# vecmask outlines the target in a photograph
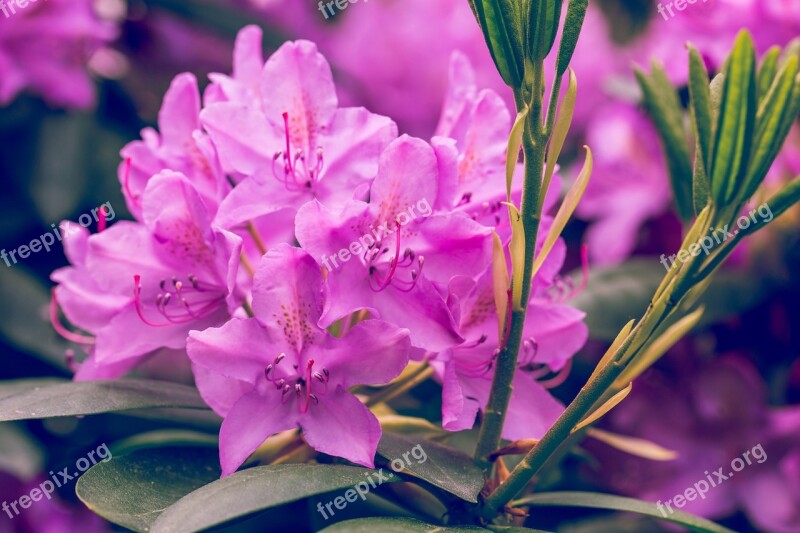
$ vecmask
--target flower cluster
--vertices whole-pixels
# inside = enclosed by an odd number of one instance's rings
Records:
[[[213,74],[202,98],[195,78],[188,73],[176,77],[165,97],[159,117],[159,130],[149,129],[123,149],[119,175],[126,202],[136,221],[122,221],[92,236],[84,230],[64,242],[71,265],[54,273],[54,303],[72,327],[65,328],[54,311],[55,326],[89,354],[76,371],[76,380],[119,378],[153,356],[185,352],[191,360],[196,384],[205,400],[224,420],[219,438],[223,474],[234,472],[264,440],[280,431],[300,427],[307,443],[318,451],[371,467],[381,431],[378,420],[351,390],[356,385],[384,385],[399,376],[411,358],[429,364],[443,385],[443,426],[451,430],[470,429],[487,401],[495,358],[508,337],[496,305],[492,264],[494,235],[507,243],[511,235],[504,186],[506,147],[512,120],[502,99],[492,91],[478,89],[468,59],[456,53],[451,61],[451,84],[436,135],[429,141],[401,134],[392,120],[360,108],[340,107],[330,67],[311,41],[287,42],[264,63],[261,53],[261,30],[247,26],[238,36],[231,75]],[[567,249],[559,240],[535,278],[505,438],[539,438],[564,409],[546,390],[565,377],[570,359],[587,340],[583,314],[564,303],[576,290],[559,275]],[[546,197],[545,212],[551,211],[559,193],[557,184]],[[348,253],[337,270],[326,267],[327,259]],[[424,216],[405,215],[417,206],[427,206]],[[544,216],[540,246],[553,219]]]
[[[49,0],[45,2],[31,3],[24,9],[19,8],[13,17],[0,17],[0,106],[7,104],[20,92],[26,89],[41,95],[53,106],[87,108],[94,100],[95,91],[93,83],[86,71],[88,62],[96,51],[116,37],[116,28],[109,22],[100,19],[96,14],[91,0]]]

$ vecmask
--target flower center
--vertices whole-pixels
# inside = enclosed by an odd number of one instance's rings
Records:
[[[393,259],[386,263],[384,257],[390,250],[389,246],[385,246],[383,239],[379,239],[367,247],[363,257],[365,263],[369,271],[369,287],[375,292],[380,292],[393,283],[396,289],[409,293],[415,286],[424,266],[424,256],[418,255],[410,248],[406,248],[401,257],[401,229],[398,224],[395,234],[395,247]],[[410,279],[403,280],[397,276],[399,269],[406,270],[410,268]]]
[[[313,162],[302,148],[297,148],[292,154],[289,118],[288,112],[283,112],[283,117],[285,129],[285,151],[278,151],[273,158],[273,175],[279,182],[283,183],[286,189],[290,191],[297,191],[305,188],[313,191],[323,168],[323,151],[321,147],[317,147]],[[282,176],[281,170],[277,168],[277,163],[280,159],[283,163]]]
[[[330,378],[330,372],[325,368],[320,367],[319,370],[314,370],[315,363],[313,359],[309,360],[303,373],[298,374],[298,365],[294,365],[293,371],[286,377],[278,377],[279,365],[285,358],[285,354],[281,353],[265,368],[264,373],[267,380],[275,385],[277,389],[281,390],[281,403],[285,404],[296,398],[299,413],[307,413],[312,403],[316,406],[319,402],[319,396],[326,395]]]
[[[226,291],[221,287],[199,280],[194,274],[188,274],[186,283],[174,276],[170,282],[162,278],[159,283],[159,291],[148,307],[153,307],[167,321],[159,323],[151,321],[144,315],[144,303],[141,294],[141,276],[134,275],[134,299],[137,312],[144,323],[154,327],[161,327],[191,322],[206,317],[218,310],[225,302]]]

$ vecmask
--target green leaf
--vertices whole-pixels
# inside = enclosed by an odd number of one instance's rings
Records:
[[[99,462],[79,478],[76,487],[77,496],[93,512],[114,523],[136,531],[144,532],[149,530],[161,512],[187,494],[219,478],[220,472],[217,450],[203,448],[161,448],[140,450],[127,455],[112,457],[108,462]]]
[[[37,380],[31,382],[21,381],[0,383],[0,421],[6,421],[95,414],[140,409],[171,407],[198,409],[208,409],[194,387],[161,381],[135,380],[42,383]]]
[[[165,430],[157,430],[139,434],[129,437],[110,446],[114,456],[128,454],[135,451],[148,448],[181,447],[187,447],[196,446],[217,448],[219,439],[217,435],[188,430],[182,430],[169,429]]]
[[[667,160],[675,203],[678,213],[682,220],[687,221],[691,219],[694,213],[692,195],[692,185],[693,181],[692,164],[683,123],[683,111],[677,94],[670,82],[662,66],[653,61],[651,76],[647,76],[639,69],[634,70],[643,95],[645,106],[657,129]]]
[[[702,176],[707,176],[713,148],[712,142],[713,138],[713,115],[711,107],[710,82],[707,71],[702,58],[695,47],[688,45],[690,56],[689,88],[693,113],[692,116],[696,140],[699,147],[699,152],[702,156],[701,160],[703,169]],[[705,207],[705,203],[700,208]],[[697,209],[697,203],[694,208]]]
[[[696,144],[695,155],[694,172],[692,186],[693,203],[695,215],[699,215],[708,204],[710,196],[710,186],[705,168],[706,166],[702,159],[702,150],[698,141]]]
[[[366,483],[372,470],[352,466],[312,464],[283,464],[277,465],[261,466],[240,471],[204,486],[185,496],[164,511],[150,529],[154,532],[193,532],[210,528],[247,515],[324,493],[352,488],[359,483]],[[391,476],[388,482],[397,481],[397,476]]]
[[[527,38],[530,48],[528,58],[535,62],[543,60],[549,53],[552,48],[558,31],[563,0],[539,0],[530,2],[528,9],[528,22],[527,26],[528,34]]]
[[[12,344],[59,368],[66,370],[65,350],[69,347],[68,343],[56,334],[48,319],[48,308],[50,293],[42,283],[19,265],[9,269],[0,262],[0,267],[5,269],[0,280],[0,299],[3,303],[0,313],[0,334]]]
[[[645,310],[667,271],[657,257],[646,259],[635,259],[618,266],[594,269],[590,272],[586,289],[571,300],[573,305],[587,314],[585,321],[589,329],[591,338],[610,342],[614,340],[621,329],[632,319],[638,319]],[[750,275],[723,271],[717,273],[697,305],[703,305],[706,309],[698,327],[713,324],[725,318],[742,312],[758,304],[764,297],[770,287],[765,280]],[[800,195],[800,182],[796,187]]]
[[[406,469],[402,472],[419,478],[468,502],[475,503],[484,483],[483,471],[475,465],[469,456],[458,450],[437,443],[389,433],[384,433],[378,446],[378,453],[388,461],[390,466],[393,461],[401,461]],[[412,453],[415,448],[424,452],[415,452],[426,459],[421,463]]]
[[[524,75],[524,55],[522,51],[522,42],[520,29],[517,24],[517,18],[513,0],[474,0],[472,3],[473,9],[495,64],[504,82],[511,88],[518,89],[522,86]]]
[[[556,66],[556,75],[561,76],[565,72],[571,61],[585,17],[588,4],[588,0],[569,0],[565,22],[559,47],[559,51]]]
[[[540,195],[540,206],[543,205],[557,162],[562,150],[572,122],[577,94],[577,79],[573,70],[569,68],[568,84],[566,93],[558,111],[555,120],[552,134],[548,144],[546,155],[546,167],[541,189],[543,191]]]
[[[744,190],[740,197],[744,201],[751,196],[762,182],[783,145],[791,127],[795,120],[800,109],[800,99],[792,98],[798,90],[796,80],[799,70],[797,57],[791,56],[787,62],[782,66],[767,94],[762,101],[757,114],[757,122],[752,159],[750,163],[750,168],[744,181]]]
[[[768,92],[772,85],[778,70],[778,61],[781,50],[779,46],[772,46],[764,56],[758,70],[758,91],[759,103]]]
[[[745,31],[741,31],[738,36],[731,55],[726,63],[725,75],[719,119],[716,129],[710,176],[711,191],[716,204],[723,207],[730,205],[742,190],[742,182],[747,171],[751,148],[751,137],[755,122],[756,108],[755,52],[751,36]]]
[[[612,510],[629,512],[661,519],[678,524],[696,532],[709,533],[736,533],[731,530],[708,520],[676,510],[670,514],[665,507],[666,518],[657,508],[656,504],[636,499],[607,494],[588,492],[553,492],[536,494],[524,498],[511,503],[515,507],[525,506],[550,507],[571,507]]]
[[[739,240],[765,227],[771,222],[779,217],[787,210],[800,201],[800,176],[797,176],[765,202],[772,214],[772,218],[769,222],[765,221],[761,224],[754,224],[744,229],[740,229],[735,238]]]
[[[475,526],[466,526],[450,527],[434,525],[409,518],[383,517],[379,518],[361,518],[340,522],[324,529],[319,533],[373,533],[377,532],[384,533],[462,533],[487,532],[491,530]]]

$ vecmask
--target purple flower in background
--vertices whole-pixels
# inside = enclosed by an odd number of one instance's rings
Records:
[[[296,36],[317,42],[321,50],[341,74],[342,96],[349,104],[355,102],[379,113],[389,115],[399,123],[401,131],[427,138],[434,129],[447,85],[447,65],[453,51],[460,50],[476,65],[481,86],[489,86],[505,97],[509,106],[513,106],[511,91],[505,86],[495,68],[468,2],[457,0],[405,0],[401,2],[389,1],[376,1],[353,4],[332,23],[319,12],[317,3],[295,4],[278,3],[265,11],[268,22],[276,22]],[[436,21],[436,24],[425,24],[420,21]]]
[[[224,476],[233,473],[265,439],[281,431],[301,426],[307,443],[317,451],[341,457],[371,468],[381,432],[379,421],[348,389],[358,384],[383,385],[401,373],[408,361],[409,344],[408,331],[378,320],[366,320],[355,325],[340,339],[317,327],[323,308],[323,279],[321,270],[305,251],[282,244],[263,257],[255,276],[253,304],[255,318],[230,320],[223,327],[191,332],[187,351],[194,364],[198,387],[206,402],[225,419],[220,432],[220,459]]]
[[[72,266],[55,271],[51,277],[58,285],[53,295],[69,322],[94,336],[67,335],[70,339],[88,345],[91,358],[77,371],[76,380],[116,377],[128,371],[145,357],[164,349],[184,350],[188,332],[221,324],[231,316],[244,298],[235,288],[241,245],[240,237],[211,226],[211,216],[197,191],[185,177],[178,173],[166,171],[151,179],[143,196],[143,224],[122,221],[101,233],[89,237],[85,231],[68,239],[65,244]]]
[[[102,519],[84,506],[68,505],[56,495],[50,495],[46,498],[42,496],[41,483],[49,479],[45,474],[29,479],[21,479],[9,473],[0,471],[0,502],[5,503],[8,511],[0,512],[0,533],[33,533],[45,531],[49,533],[72,533],[76,531],[88,533],[106,533],[111,531],[109,525]],[[21,496],[30,494],[33,489],[39,490],[39,501],[29,500],[29,506],[26,510],[17,504],[16,509],[20,514],[15,514],[10,502],[16,503]]]
[[[95,90],[87,70],[87,65],[94,52],[116,37],[116,29],[112,24],[100,20],[94,13],[92,0],[50,0],[30,4],[23,9],[14,2],[5,2],[0,20],[0,104],[5,106],[21,91],[28,90],[41,96],[53,106],[82,108],[89,107],[94,102]]]
[[[700,480],[707,480],[706,471],[717,484],[709,488],[704,497],[688,501],[681,510],[711,518],[723,518],[742,508],[756,527],[772,533],[794,533],[800,528],[800,406],[774,408],[768,406],[766,386],[751,363],[739,356],[727,356],[704,365],[676,386],[673,379],[665,380],[654,371],[639,380],[630,397],[610,415],[612,429],[652,441],[680,454],[674,461],[652,462],[626,455],[613,454],[615,473],[607,481],[618,490],[651,501],[666,501],[694,486]],[[733,460],[758,446],[748,464],[730,476]],[[725,481],[712,474],[720,468]]]
[[[412,341],[415,347],[438,351],[461,342],[443,298],[451,278],[456,275],[478,276],[491,261],[491,231],[460,213],[434,213],[432,207],[437,204],[438,174],[437,161],[432,147],[420,139],[402,136],[390,145],[381,156],[378,173],[369,192],[370,203],[352,199],[341,211],[332,209],[315,200],[300,208],[296,222],[297,237],[302,247],[329,271],[327,282],[328,297],[319,325],[325,327],[355,311],[366,309],[384,319],[410,328]]]
[[[587,238],[592,262],[599,264],[617,263],[629,256],[636,246],[640,228],[646,221],[668,211],[671,195],[668,176],[661,150],[657,132],[644,113],[631,105],[619,103],[612,104],[597,112],[588,128],[587,136],[588,144],[593,148],[595,164],[592,178],[577,210],[580,216],[594,221],[588,231]]]

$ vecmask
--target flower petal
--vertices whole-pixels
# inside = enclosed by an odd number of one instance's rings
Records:
[[[337,388],[321,398],[319,404],[311,407],[306,415],[301,418],[300,422],[307,443],[316,450],[331,455],[344,458],[354,463],[370,468],[374,468],[374,457],[381,434],[381,428],[377,419],[364,404],[351,394],[342,388]]]
[[[288,404],[282,405],[280,401],[280,393],[271,385],[262,380],[263,386],[257,387],[240,398],[229,411],[221,426],[219,449],[223,477],[230,475],[269,437],[277,433],[295,427],[296,419]]]
[[[348,331],[344,337],[340,338],[329,336],[320,358],[331,372],[345,377],[340,383],[346,388],[359,384],[378,385],[387,383],[399,375],[408,363],[410,346],[409,333],[407,329],[402,329],[380,320],[367,320],[358,323]]]

